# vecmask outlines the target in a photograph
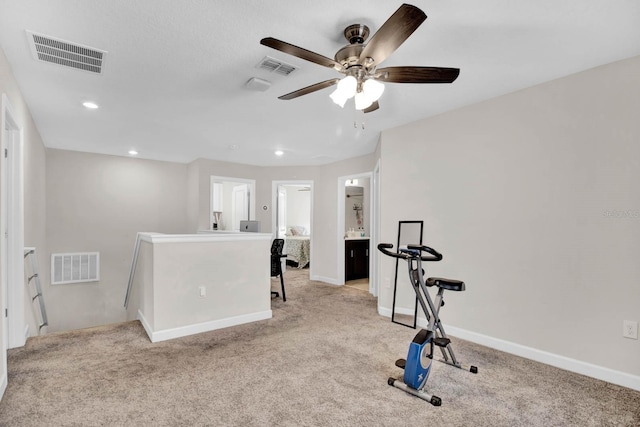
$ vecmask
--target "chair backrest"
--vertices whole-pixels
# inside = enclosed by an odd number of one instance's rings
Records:
[[[284,239],[274,239],[271,248],[271,276],[275,277],[281,274],[281,256],[283,252],[284,243]]]
[[[283,251],[284,243],[284,239],[274,239],[274,240],[271,247],[271,254],[274,255],[282,255]]]

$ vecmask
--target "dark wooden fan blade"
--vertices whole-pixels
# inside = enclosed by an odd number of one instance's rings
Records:
[[[407,67],[399,66],[397,67],[388,67],[377,69],[376,74],[381,82],[405,83],[452,83],[458,77],[460,70],[456,68],[428,67]]]
[[[359,62],[364,65],[369,66],[380,64],[392,53],[425,21],[427,17],[425,13],[417,7],[407,4],[403,4],[382,26],[373,36],[360,54]]]
[[[308,61],[330,68],[333,68],[337,70],[342,70],[343,66],[332,59],[305,49],[271,37],[261,39],[261,44]]]
[[[311,85],[306,87],[287,94],[283,95],[277,98],[284,100],[289,100],[323,89],[329,87],[338,83],[340,79],[336,78]]]
[[[373,112],[379,108],[379,104],[378,101],[376,101],[372,103],[373,104],[362,111],[365,113]]]

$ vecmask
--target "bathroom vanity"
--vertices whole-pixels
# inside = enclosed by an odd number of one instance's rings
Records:
[[[369,249],[370,242],[368,237],[356,237],[352,238],[345,238],[345,281],[367,278],[369,277]]]

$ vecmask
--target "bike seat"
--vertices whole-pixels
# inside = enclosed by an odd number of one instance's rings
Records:
[[[428,278],[426,282],[427,286],[436,286],[442,288],[446,290],[457,291],[465,291],[465,283],[461,281],[457,280],[442,278],[434,277],[430,277],[432,278]]]

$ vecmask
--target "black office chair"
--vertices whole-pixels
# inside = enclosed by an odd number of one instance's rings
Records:
[[[271,277],[280,277],[282,296],[284,301],[286,301],[285,289],[284,285],[282,269],[282,264],[281,259],[286,257],[287,255],[282,253],[284,245],[284,239],[274,239],[271,248]],[[277,297],[280,295],[277,291],[272,291],[271,294]]]

